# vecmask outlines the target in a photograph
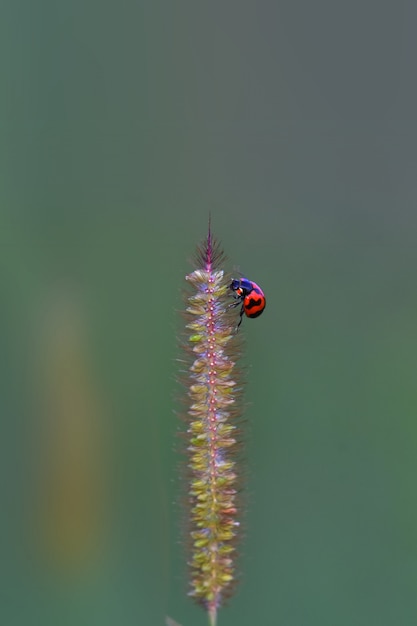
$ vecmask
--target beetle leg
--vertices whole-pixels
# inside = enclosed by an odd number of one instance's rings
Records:
[[[237,330],[238,330],[242,322],[244,311],[244,306],[243,303],[240,311],[240,318],[239,322],[237,326]]]

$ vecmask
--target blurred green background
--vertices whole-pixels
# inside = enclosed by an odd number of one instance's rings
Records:
[[[269,306],[259,320],[244,320],[249,370],[247,513],[238,592],[219,617],[219,626],[414,626],[417,622],[417,385],[417,247],[416,4],[411,2],[183,2],[3,1],[0,24],[1,99],[0,184],[1,515],[0,622],[8,625],[163,626],[166,613],[184,626],[206,624],[205,614],[188,599],[179,524],[175,414],[177,339],[180,328],[181,291],[195,245],[205,236],[208,212],[231,263],[264,288]]]

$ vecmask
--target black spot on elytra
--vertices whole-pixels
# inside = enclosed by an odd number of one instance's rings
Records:
[[[245,308],[246,310],[250,310],[255,307],[261,306],[262,302],[262,298],[256,299],[255,298],[251,297],[249,301],[249,303],[245,303]]]
[[[247,316],[251,318],[255,318],[260,315],[263,311],[265,307],[265,302],[263,298],[255,298],[251,297],[249,301],[249,303],[245,303],[245,311]],[[258,308],[261,307],[261,309],[257,311],[251,312],[252,309],[256,309]]]

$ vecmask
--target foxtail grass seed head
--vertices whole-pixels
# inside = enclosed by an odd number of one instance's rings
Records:
[[[217,611],[231,594],[236,580],[236,545],[239,539],[240,509],[239,495],[241,435],[239,426],[242,410],[242,385],[239,361],[241,354],[241,334],[237,333],[238,311],[232,305],[231,277],[223,271],[224,256],[219,246],[213,239],[209,227],[208,236],[197,252],[194,271],[186,276],[188,287],[186,298],[186,334],[183,346],[187,355],[187,369],[184,374],[184,384],[188,395],[185,416],[186,427],[187,485],[187,538],[190,545],[189,563],[191,595],[208,613],[210,626],[215,626]]]

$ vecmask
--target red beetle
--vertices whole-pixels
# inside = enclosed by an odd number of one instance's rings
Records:
[[[238,329],[242,321],[243,314],[250,318],[255,318],[262,314],[266,305],[266,299],[263,291],[256,283],[245,278],[233,279],[229,288],[235,292],[236,302],[231,306],[238,306],[241,302],[240,319],[237,327]]]

